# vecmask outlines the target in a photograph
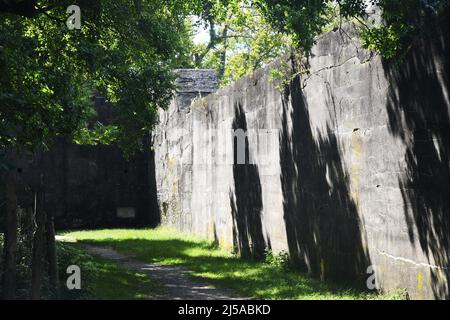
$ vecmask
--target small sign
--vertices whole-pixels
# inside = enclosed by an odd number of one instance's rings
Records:
[[[133,207],[120,207],[118,208],[117,209],[117,217],[126,219],[135,218],[135,208]]]

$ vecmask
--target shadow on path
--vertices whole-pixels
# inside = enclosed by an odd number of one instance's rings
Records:
[[[109,247],[103,247],[86,244],[82,244],[83,248],[90,253],[94,254],[115,262],[124,268],[145,274],[158,283],[162,285],[164,291],[160,294],[157,294],[154,299],[159,300],[231,300],[246,299],[239,296],[233,291],[229,289],[217,288],[210,286],[199,280],[195,279],[189,275],[189,271],[178,266],[164,266],[157,264],[143,262],[133,258],[131,255],[127,255],[120,253]]]

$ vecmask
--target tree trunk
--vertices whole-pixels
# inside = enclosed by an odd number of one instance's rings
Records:
[[[45,270],[45,266],[44,262],[45,254],[44,252],[45,248],[45,233],[46,215],[44,209],[44,195],[41,188],[35,197],[35,206],[36,228],[33,244],[32,264],[31,299],[36,300],[41,298],[41,288],[43,280]]]
[[[27,208],[25,216],[24,227],[24,231],[25,241],[27,248],[31,253],[32,251],[34,234],[36,230],[36,225],[35,212],[34,208],[30,206],[30,207]]]
[[[55,237],[55,233],[54,222],[53,217],[48,219],[47,226],[47,257],[49,269],[49,274],[50,284],[53,296],[53,298],[58,299],[59,297],[59,277],[58,272],[57,257]]]
[[[6,209],[5,232],[4,255],[3,291],[3,299],[15,299],[16,283],[16,262],[17,240],[18,219],[17,214],[16,176],[14,171],[7,171],[5,179],[5,191]]]
[[[228,47],[228,43],[227,39],[228,33],[228,26],[226,25],[225,24],[224,29],[222,34],[223,40],[223,50],[220,55],[220,65],[218,73],[218,79],[220,79],[222,80],[225,73],[227,53]]]

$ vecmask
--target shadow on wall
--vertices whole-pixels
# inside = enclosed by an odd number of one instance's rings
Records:
[[[253,164],[249,164],[249,149],[248,140],[246,136],[245,147],[246,160],[244,164],[238,164],[237,160],[238,144],[236,140],[234,142],[234,163],[233,167],[234,187],[234,192],[230,189],[230,203],[233,222],[233,236],[234,248],[239,252],[241,256],[258,260],[264,258],[265,243],[262,226],[261,215],[263,209],[261,183],[258,167]],[[235,114],[232,126],[233,130],[241,129],[247,132],[247,123],[245,113],[241,105],[236,103],[235,108]]]
[[[149,190],[148,189],[149,209],[149,219],[148,223],[150,227],[157,227],[161,222],[161,214],[162,208],[159,207],[157,196],[157,189],[156,172],[155,151],[153,147],[153,142],[149,143],[152,147],[148,148],[150,149],[148,156]]]
[[[337,139],[329,127],[326,132],[315,137],[310,122],[308,107],[301,91],[300,77],[296,77],[287,88],[283,103],[282,126],[283,130],[280,134],[280,154],[284,215],[290,257],[299,267],[323,279],[344,282],[361,282],[370,263],[356,205],[350,194],[349,175],[343,165]],[[292,121],[292,130],[288,124]]]
[[[402,193],[410,240],[413,245],[419,244],[431,264],[437,265],[440,269],[432,269],[432,286],[436,298],[450,298],[449,283],[450,277],[448,268],[449,258],[450,206],[450,131],[449,104],[450,56],[449,39],[450,31],[449,12],[447,12],[439,26],[432,28],[433,34],[428,34],[412,48],[403,62],[397,64],[384,62],[385,72],[391,86],[387,107],[391,133],[404,141],[407,149],[405,157],[406,163],[406,174],[399,181]]]

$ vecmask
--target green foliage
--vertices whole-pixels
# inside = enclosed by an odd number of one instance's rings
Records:
[[[367,48],[373,50],[387,58],[392,58],[410,45],[414,37],[420,34],[420,30],[425,27],[426,21],[433,20],[443,6],[448,4],[447,0],[440,1],[438,0],[406,0],[402,1],[392,0],[376,0],[376,4],[381,8],[383,21],[378,23],[369,20],[362,34],[363,45]]]
[[[31,276],[32,254],[32,245],[31,241],[24,236],[20,229],[18,232],[17,250],[16,255],[17,259],[16,264],[16,272],[17,282],[16,295],[18,299],[28,299],[31,288],[30,282]],[[49,278],[46,276],[44,276],[42,287],[42,291],[45,296],[50,296],[50,291]]]
[[[289,253],[285,251],[282,251],[275,253],[271,250],[270,249],[266,249],[265,254],[265,263],[276,268],[284,271],[288,270],[293,267],[292,266],[290,258]]]
[[[152,0],[91,1],[87,0],[41,0],[33,1],[41,11],[32,6],[25,11],[13,7],[0,12],[0,148],[33,149],[38,146],[48,146],[55,137],[65,136],[80,144],[93,144],[116,143],[129,153],[144,146],[143,139],[157,122],[157,109],[168,105],[173,95],[173,69],[183,67],[215,68],[218,72],[222,85],[232,82],[271,62],[275,58],[290,52],[293,46],[301,48],[306,54],[312,46],[317,35],[340,26],[343,20],[357,19],[362,27],[362,40],[365,47],[390,59],[406,48],[423,27],[443,8],[448,6],[448,0],[372,0],[372,4],[381,8],[381,20],[366,14],[366,0],[358,0],[177,0],[160,1]],[[115,115],[110,124],[92,121],[96,115],[91,99],[93,93],[100,93],[113,105]],[[192,16],[200,17],[209,29],[211,42],[194,46],[192,36]],[[66,26],[66,6],[76,3],[82,9],[82,30],[69,30]],[[9,2],[17,5],[19,0]]]
[[[15,295],[17,299],[28,299],[30,294],[31,286],[31,270],[30,266],[32,265],[32,242],[26,235],[21,224],[20,223],[17,232],[16,262],[16,290]],[[43,276],[42,289],[43,296],[50,297],[51,295],[49,280],[48,275]],[[4,234],[0,232],[0,254],[3,255]],[[23,216],[23,211],[19,209],[19,218]],[[2,273],[2,267],[0,264],[0,276]],[[0,214],[3,214],[0,207]],[[0,292],[1,290],[1,282],[0,284]]]
[[[281,93],[285,93],[286,88],[296,76],[307,71],[308,70],[299,70],[298,72],[294,72],[291,65],[289,61],[283,59],[278,63],[276,63],[269,68],[269,80]]]
[[[85,145],[92,145],[90,146],[99,145],[108,145],[114,143],[118,138],[119,131],[117,126],[109,125],[105,125],[98,121],[91,129],[84,127],[79,130],[72,135],[74,136],[73,140],[76,144]]]
[[[292,45],[292,38],[288,35],[284,35],[275,31],[265,19],[253,9],[245,9],[237,10],[237,14],[229,19],[229,23],[232,27],[235,33],[243,36],[231,40],[229,44],[229,51],[226,68],[224,74],[223,84],[227,84],[238,79],[267,64],[276,58],[288,53]]]
[[[256,69],[266,65],[276,58],[290,52],[292,47],[300,48],[307,56],[316,38],[320,34],[340,27],[344,21],[354,20],[360,27],[363,46],[380,54],[386,58],[392,58],[409,46],[414,36],[424,26],[427,16],[433,16],[448,0],[374,0],[369,3],[364,0],[296,0],[232,0],[224,1],[204,0],[201,6],[206,14],[202,15],[210,31],[211,42],[195,46],[192,53],[196,58],[196,66],[202,68],[212,68],[217,70],[222,86],[243,77]],[[367,14],[369,6],[382,14]]]
[[[403,288],[404,289],[397,289],[388,291],[383,293],[383,295],[385,298],[385,300],[410,300],[409,294],[408,294],[407,290]]]
[[[264,16],[254,7],[252,0],[231,0],[229,1],[209,1],[213,15],[209,15],[205,21],[209,29],[210,39],[209,43],[199,44],[194,49],[196,67],[216,69],[222,85],[226,85],[242,77],[267,64],[276,58],[289,52],[292,45],[291,35],[284,34],[274,29]]]
[[[156,121],[157,108],[168,106],[173,93],[172,70],[189,62],[190,40],[185,19],[193,9],[181,1],[136,1],[132,0],[114,1],[75,1],[81,8],[82,30],[70,30],[65,26],[66,7],[74,1],[40,1],[40,6],[52,8],[44,14],[36,14],[30,17],[0,13],[0,148],[18,147],[32,149],[37,146],[49,144],[56,136],[67,136],[79,143],[104,143],[117,142],[125,151],[130,152],[142,146],[142,139],[152,128]],[[91,120],[95,115],[90,97],[97,91],[112,103],[116,115],[110,127],[93,125]]]
[[[373,50],[387,58],[392,58],[398,53],[401,48],[401,37],[398,33],[393,30],[392,26],[387,27],[381,26],[383,27],[375,27],[365,30],[362,35],[363,46],[368,49]]]
[[[335,1],[309,0],[301,0],[297,1],[285,0],[277,0],[273,1],[263,0],[254,0],[255,5],[274,27],[278,30],[284,33],[293,35],[296,45],[307,51],[311,48],[314,43],[314,38],[331,24],[336,22],[336,10],[340,10],[341,15],[345,17],[361,12],[363,0],[348,0],[340,1],[340,6],[337,6]]]
[[[377,52],[387,58],[391,58],[407,48],[419,30],[425,26],[427,21],[431,20],[444,7],[448,7],[448,0],[374,0],[369,3],[379,8],[381,12],[381,20],[377,21],[371,16],[366,13],[367,1],[361,0],[343,0],[339,1],[325,0],[273,0],[254,0],[255,4],[272,25],[278,30],[286,34],[293,34],[295,43],[307,53],[314,43],[314,38],[322,32],[328,29],[327,25],[336,25],[336,12],[338,12],[339,20],[346,19],[357,19],[363,27],[362,36],[364,46]]]
[[[281,92],[283,92],[285,88],[290,82],[292,79],[292,71],[287,62],[283,61],[282,62],[279,66],[270,67],[269,72],[269,79],[276,88]]]

